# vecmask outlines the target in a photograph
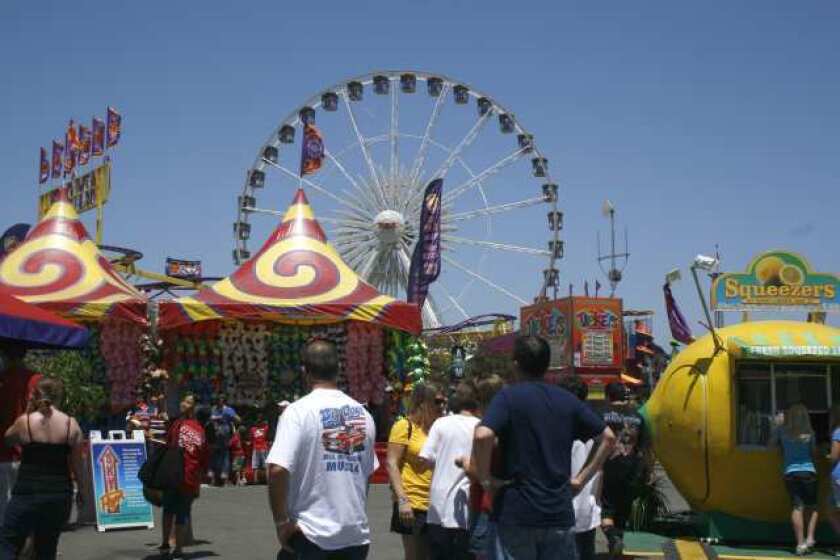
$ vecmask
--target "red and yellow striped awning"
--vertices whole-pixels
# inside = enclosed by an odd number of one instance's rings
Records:
[[[72,319],[83,321],[99,321],[111,317],[146,323],[147,298],[123,279],[100,253],[96,245],[90,238],[73,206],[65,200],[59,200],[52,205],[46,214],[27,236],[25,240],[0,262],[0,289],[24,301]]]
[[[282,221],[257,254],[238,268],[232,275],[195,295],[160,304],[160,329],[169,329],[200,321],[232,319],[266,320],[294,324],[308,324],[355,320],[369,322],[417,334],[423,328],[418,307],[381,294],[357,275],[328,243],[323,230],[315,218],[303,190],[299,190]]]

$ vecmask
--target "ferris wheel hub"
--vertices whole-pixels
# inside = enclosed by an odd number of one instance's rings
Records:
[[[405,229],[406,221],[402,213],[394,210],[383,210],[376,215],[373,222],[376,227],[376,234],[380,242],[387,245],[394,245],[398,243],[402,236]]]

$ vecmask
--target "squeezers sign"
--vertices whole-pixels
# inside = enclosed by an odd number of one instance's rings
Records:
[[[745,273],[726,273],[715,279],[712,289],[712,305],[716,310],[731,311],[741,311],[767,309],[821,311],[840,311],[840,278],[835,274],[814,272],[804,258],[796,254],[783,251],[771,251],[760,255],[751,262]]]

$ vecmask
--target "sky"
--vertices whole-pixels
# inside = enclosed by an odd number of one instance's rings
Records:
[[[840,4],[832,1],[656,2],[468,2],[463,0],[320,2],[207,2],[3,2],[0,6],[0,165],[4,202],[0,208],[0,227],[35,220],[38,148],[61,136],[69,118],[86,121],[112,104],[124,115],[124,134],[113,156],[113,194],[106,211],[105,242],[142,250],[144,268],[162,270],[165,256],[203,259],[206,273],[225,275],[233,270],[231,228],[243,178],[263,142],[284,116],[330,84],[378,69],[419,69],[451,76],[493,95],[531,132],[550,163],[565,218],[565,258],[560,262],[561,286],[606,283],[597,265],[596,233],[608,231],[600,210],[606,198],[616,204],[619,226],[628,228],[631,257],[618,292],[627,308],[655,310],[657,335],[668,336],[661,288],[665,272],[680,267],[684,277],[674,292],[697,332],[702,311],[687,268],[696,254],[720,252],[724,271],[741,271],[757,253],[776,247],[800,252],[820,271],[840,273],[837,245],[840,198]],[[497,254],[492,262],[506,286],[528,297],[534,296],[543,264],[505,266],[506,254]],[[533,246],[546,243],[543,208],[504,228],[511,239],[533,238]],[[471,300],[471,311],[518,313],[516,303],[484,289]],[[291,191],[266,193],[265,205],[281,210],[291,201]]]

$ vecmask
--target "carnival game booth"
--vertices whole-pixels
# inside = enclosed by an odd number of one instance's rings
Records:
[[[302,346],[311,338],[327,338],[337,343],[341,364],[340,385],[357,400],[375,407],[384,404],[390,362],[409,352],[421,330],[421,315],[416,305],[401,302],[382,294],[360,279],[329,244],[302,190],[298,190],[282,221],[258,252],[228,277],[190,297],[160,303],[159,326],[165,349],[164,364],[183,389],[197,394],[202,401],[209,401],[214,394],[225,394],[231,403],[241,406],[263,407],[269,403],[296,399],[304,394],[300,358]],[[402,375],[406,374],[409,364],[403,364]]]
[[[139,340],[147,326],[146,314],[147,299],[122,278],[101,254],[70,203],[62,199],[54,203],[22,242],[0,262],[0,289],[23,301],[82,324],[91,332],[90,340],[82,350],[83,358],[91,368],[94,383],[106,387],[112,412],[122,410],[133,404],[141,366]]]

